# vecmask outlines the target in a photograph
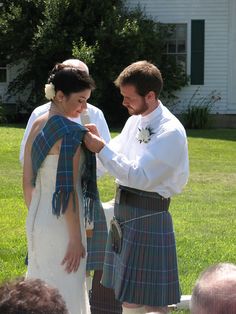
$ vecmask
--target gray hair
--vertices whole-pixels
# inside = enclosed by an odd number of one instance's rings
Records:
[[[236,265],[229,263],[220,263],[209,267],[204,271],[200,275],[194,287],[192,295],[191,304],[191,314],[236,314]]]

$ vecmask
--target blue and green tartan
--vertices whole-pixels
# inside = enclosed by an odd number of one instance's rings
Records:
[[[117,219],[122,222],[146,215],[153,215],[141,219],[133,220],[126,224],[122,225],[123,241],[121,253],[115,254],[112,248],[111,231],[109,234],[106,249],[103,271],[102,283],[105,287],[113,289],[117,300],[124,302],[161,307],[179,302],[181,294],[179,283],[176,249],[175,237],[172,223],[172,219],[169,211],[162,212],[129,206],[129,204],[122,205],[115,203],[114,212]]]
[[[68,205],[69,198],[71,193],[74,194],[73,173],[73,157],[77,149],[81,144],[84,136],[87,131],[86,128],[62,116],[55,115],[49,119],[43,129],[38,134],[33,142],[31,156],[32,160],[33,178],[32,182],[34,186],[35,184],[38,170],[53,145],[60,139],[62,139],[57,171],[56,185],[54,194],[53,195],[52,204],[53,214],[60,216],[61,213],[64,213]],[[82,176],[82,189],[84,201],[85,215],[91,221],[94,214],[95,201],[99,198],[97,187],[96,178],[96,161],[95,154],[91,152],[84,146],[85,156],[85,167]]]
[[[102,205],[103,204],[99,201],[95,202],[94,220],[94,224],[93,235],[91,238],[87,237],[87,253],[88,251],[87,258],[86,269],[87,271],[96,270],[102,270],[104,261],[106,243],[108,235],[106,219]]]

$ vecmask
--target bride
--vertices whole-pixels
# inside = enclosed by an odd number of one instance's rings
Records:
[[[45,88],[46,97],[51,101],[51,110],[37,119],[34,124],[26,144],[23,172],[23,187],[25,203],[29,210],[26,223],[28,250],[28,263],[27,278],[39,278],[58,289],[65,301],[70,314],[90,314],[89,304],[85,281],[86,273],[86,240],[84,222],[84,215],[89,212],[89,204],[93,204],[92,197],[96,196],[96,180],[91,184],[91,178],[96,178],[96,174],[91,173],[91,166],[88,167],[96,156],[80,146],[86,131],[84,127],[67,119],[78,117],[83,110],[90,95],[95,86],[91,76],[73,67],[61,64],[57,64],[52,71]],[[87,175],[82,179],[82,169]]]

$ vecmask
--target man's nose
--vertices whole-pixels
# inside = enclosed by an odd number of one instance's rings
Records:
[[[127,100],[123,100],[122,103],[123,106],[126,107],[128,106],[128,104]]]

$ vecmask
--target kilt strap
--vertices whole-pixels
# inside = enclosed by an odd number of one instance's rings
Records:
[[[131,188],[119,185],[117,188],[115,202],[121,205],[124,204],[132,207],[141,208],[146,210],[150,210],[158,212],[164,211],[168,211],[171,199],[169,198],[165,198],[160,195],[157,193],[153,192],[149,192]]]

